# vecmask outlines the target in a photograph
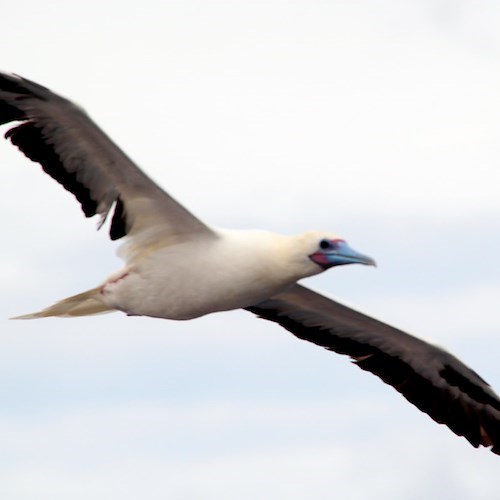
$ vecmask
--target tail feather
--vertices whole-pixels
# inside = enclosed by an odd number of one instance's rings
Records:
[[[62,300],[51,306],[46,308],[41,311],[29,314],[18,316],[10,319],[33,319],[47,317],[74,317],[98,314],[113,311],[101,299],[100,287],[98,287]]]

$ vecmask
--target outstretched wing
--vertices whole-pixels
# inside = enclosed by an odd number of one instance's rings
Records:
[[[97,214],[101,217],[101,226],[114,205],[114,211],[110,229],[110,238],[115,240],[127,235],[141,247],[161,242],[168,243],[199,236],[213,237],[212,231],[166,193],[136,166],[92,121],[82,109],[40,85],[16,75],[0,73],[0,125],[12,122],[22,122],[7,131],[6,136],[30,159],[41,164],[43,170],[74,195],[80,203],[85,216],[91,217]]]
[[[457,435],[465,437],[474,447],[487,446],[496,454],[500,454],[500,400],[488,384],[476,373],[449,353],[443,350],[299,285],[295,285],[290,290],[247,309],[262,318],[276,322],[300,338],[341,354],[348,354],[357,366],[373,373],[400,392],[404,397],[437,422],[447,425]]]

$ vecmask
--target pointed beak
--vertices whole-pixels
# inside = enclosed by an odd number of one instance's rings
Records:
[[[351,264],[361,264],[365,265],[376,266],[375,260],[354,250],[343,240],[332,240],[330,248],[322,249],[309,256],[313,261],[325,269],[335,266]]]

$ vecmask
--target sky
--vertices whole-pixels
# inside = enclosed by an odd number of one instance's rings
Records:
[[[500,180],[500,4],[492,0],[332,0],[77,2],[19,0],[2,9],[2,69],[24,75],[76,101],[160,185],[210,225],[237,228],[261,228],[292,234],[315,228],[340,233],[356,249],[377,259],[378,267],[346,266],[304,281],[308,286],[452,351],[500,391],[500,319],[497,312],[500,299],[500,198],[497,193]],[[127,317],[119,313],[86,318],[14,322],[6,318],[40,309],[66,296],[94,287],[122,265],[104,231],[95,232],[97,221],[85,219],[73,198],[6,142],[0,143],[2,236],[0,265],[0,497],[11,500],[190,499],[409,499],[432,498],[484,500],[498,498],[498,457],[484,449],[478,451],[411,405],[392,388],[352,365],[348,359],[306,343],[242,310],[217,314],[187,322]]]

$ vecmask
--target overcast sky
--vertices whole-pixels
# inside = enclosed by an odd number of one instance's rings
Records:
[[[493,0],[221,1],[212,0],[75,2],[20,0],[2,8],[2,67],[44,84],[79,103],[141,167],[182,203],[210,224],[238,228],[264,228],[287,233],[319,228],[342,234],[356,249],[377,259],[379,267],[347,266],[308,280],[307,285],[451,350],[500,391],[500,263],[500,31],[500,5]],[[352,366],[347,359],[298,340],[280,328],[238,310],[181,323],[116,314],[71,320],[7,321],[8,317],[37,310],[63,298],[94,286],[121,265],[105,232],[95,232],[97,221],[84,219],[74,199],[6,142],[0,143],[2,230],[0,306],[0,497],[11,500],[260,499],[491,499],[498,498],[498,456],[475,448],[423,414],[379,379]]]

